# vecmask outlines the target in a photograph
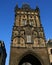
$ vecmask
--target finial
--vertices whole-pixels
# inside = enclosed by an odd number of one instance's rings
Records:
[[[40,12],[39,9],[38,4],[38,0],[36,2],[36,9],[34,9],[38,12]]]
[[[36,10],[39,10],[39,8],[36,4]]]
[[[39,13],[40,13],[39,7],[37,5],[35,11]]]
[[[16,4],[14,11],[15,9],[15,13],[16,12],[18,8],[18,4]]]

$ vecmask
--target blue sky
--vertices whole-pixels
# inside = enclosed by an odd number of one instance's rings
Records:
[[[40,14],[42,26],[44,27],[45,37],[46,35],[46,40],[50,39],[48,38],[52,39],[52,0],[1,0],[0,3],[0,40],[3,40],[5,43],[6,50],[7,54],[6,65],[9,65],[9,61],[10,49],[11,39],[12,33],[12,29],[14,22],[14,16],[15,12],[14,14],[14,8],[17,3],[19,7],[21,7],[23,3],[28,3],[31,7],[32,8],[36,9],[35,8],[37,4],[40,9]]]

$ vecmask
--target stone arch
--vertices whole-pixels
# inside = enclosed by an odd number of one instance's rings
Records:
[[[26,60],[27,59],[31,57],[34,57],[34,61],[35,59],[38,64],[39,61],[39,65],[44,65],[43,61],[42,60],[37,54],[30,50],[28,50],[28,51],[21,55],[19,59],[18,65],[23,65],[19,63],[24,59],[25,61],[24,62],[28,61],[30,64],[30,61],[32,65],[33,65],[31,61],[25,60],[25,56],[26,58],[27,56]],[[32,59],[33,58],[31,58],[31,59]],[[23,62],[22,61],[22,63],[23,63]]]

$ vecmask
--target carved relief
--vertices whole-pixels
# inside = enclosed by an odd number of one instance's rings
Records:
[[[13,44],[17,44],[18,42],[18,38],[14,38],[13,40]]]
[[[23,47],[23,44],[25,47],[26,43],[31,43],[29,44],[36,46],[40,44],[43,43],[46,43],[43,41],[44,39],[43,40],[40,38],[44,38],[44,36],[43,32],[44,32],[42,27],[41,27],[39,15],[37,9],[36,11],[34,10],[35,11],[30,11],[30,7],[26,7],[29,5],[25,5],[25,7],[23,4],[22,9],[21,11],[21,8],[18,12],[17,10],[18,15],[17,13],[15,19],[15,23],[16,25],[14,26],[17,26],[13,28],[13,32],[12,37],[15,38],[13,37],[17,37],[21,40],[18,40],[18,43],[17,42],[16,40],[18,39],[13,40],[13,44],[14,42],[18,44],[19,42],[20,43],[19,46]],[[26,8],[28,9],[25,9]],[[29,11],[28,12],[28,10],[29,10]],[[33,43],[34,44],[32,44],[32,43]],[[38,43],[39,43],[39,44],[38,44]]]
[[[34,41],[33,47],[37,47],[39,45],[38,42],[38,38],[35,38],[33,39]]]
[[[37,15],[36,17],[37,27],[40,27],[40,21]]]

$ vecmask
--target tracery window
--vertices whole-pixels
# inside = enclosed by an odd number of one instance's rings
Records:
[[[30,20],[29,23],[31,25],[35,24],[34,23],[33,20]]]
[[[25,42],[23,38],[20,38],[20,43],[25,43]]]
[[[34,36],[37,37],[37,33],[38,32],[34,31]]]
[[[22,25],[26,25],[27,24],[27,20],[25,19],[22,20]]]
[[[39,36],[42,37],[43,37],[43,32],[39,32]]]

